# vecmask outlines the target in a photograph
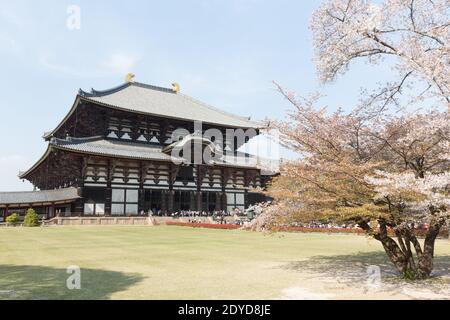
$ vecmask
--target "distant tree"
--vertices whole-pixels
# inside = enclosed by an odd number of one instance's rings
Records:
[[[364,60],[372,64],[378,64],[385,58],[393,62],[392,76],[394,81],[381,85],[380,89],[365,95],[365,102],[369,104],[377,104],[383,108],[392,103],[399,103],[398,97],[414,82],[412,99],[416,101],[428,95],[437,97],[450,107],[450,86],[449,82],[450,66],[450,4],[448,0],[386,0],[382,1],[358,0],[327,0],[313,15],[311,25],[314,41],[316,67],[320,78],[324,82],[331,81],[338,75],[346,72],[353,61]],[[423,90],[418,91],[419,83],[425,84]]]
[[[13,213],[7,217],[6,220],[7,223],[14,226],[18,225],[20,222],[20,217],[17,213]]]
[[[34,209],[30,208],[29,210],[28,208],[26,215],[24,219],[24,226],[29,227],[36,227],[40,225],[39,221],[39,217],[37,213],[36,213]]]

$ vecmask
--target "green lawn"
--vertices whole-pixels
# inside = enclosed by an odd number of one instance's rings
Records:
[[[313,277],[319,275],[342,277],[348,280],[364,277],[367,264],[378,264],[387,275],[392,271],[378,243],[363,236],[287,233],[271,235],[238,230],[219,230],[166,226],[150,227],[120,226],[81,227],[8,228],[0,228],[0,299],[182,299],[266,299],[281,298],[285,289],[309,286],[316,281]],[[448,271],[450,252],[450,241],[439,240],[435,254],[439,255],[436,269],[438,273]],[[77,264],[81,269],[81,290],[68,290],[65,284],[67,276],[66,267]],[[322,286],[319,290],[328,290]]]

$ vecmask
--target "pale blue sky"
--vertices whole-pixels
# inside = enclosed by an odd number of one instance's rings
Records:
[[[289,106],[274,89],[273,80],[302,95],[320,89],[328,95],[322,100],[333,109],[340,107],[348,109],[357,102],[360,86],[371,86],[382,78],[380,70],[365,66],[356,67],[335,83],[324,85],[318,83],[312,60],[311,36],[308,27],[311,14],[320,1],[266,1],[248,0],[120,1],[101,0],[79,1],[12,1],[0,0],[0,138],[0,191],[31,189],[31,185],[17,178],[18,171],[27,169],[45,152],[46,144],[41,137],[44,132],[54,128],[70,108],[78,89],[105,89],[121,84],[125,74],[130,71],[136,73],[136,81],[167,87],[174,81],[180,83],[182,92],[227,111],[257,119],[281,117]],[[66,27],[67,7],[72,4],[81,7],[81,30],[70,30]]]

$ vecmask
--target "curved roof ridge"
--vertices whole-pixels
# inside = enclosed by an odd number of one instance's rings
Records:
[[[71,137],[68,139],[52,138],[50,144],[54,146],[59,146],[72,145],[83,144],[93,142],[106,142],[111,145],[120,146],[133,146],[140,147],[148,149],[152,149],[155,151],[161,151],[161,147],[158,147],[153,145],[140,142],[122,140],[110,139],[106,138],[103,136],[93,136],[91,137],[87,137],[77,138]]]
[[[70,137],[70,136],[64,139],[53,137],[50,142],[51,144],[60,143],[65,143],[67,144],[76,143],[90,142],[94,141],[101,140],[105,137],[98,135],[100,136],[82,137]]]
[[[124,83],[120,85],[109,89],[99,90],[97,90],[93,88],[91,88],[91,92],[87,92],[80,88],[78,92],[79,95],[83,97],[100,97],[115,93],[124,89],[130,86],[132,84],[130,83]]]
[[[98,90],[91,88],[91,92],[84,91],[84,90],[80,88],[78,92],[80,96],[85,97],[100,97],[116,93],[130,86],[136,86],[147,89],[156,90],[164,92],[171,93],[175,94],[176,92],[172,89],[143,83],[139,82],[127,82],[111,88],[110,89]]]
[[[170,93],[177,94],[175,93],[177,92],[170,88],[168,88],[152,85],[139,82],[132,82],[131,85],[133,85],[148,89],[156,90]]]

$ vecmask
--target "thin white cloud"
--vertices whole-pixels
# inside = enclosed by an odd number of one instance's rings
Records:
[[[125,74],[131,71],[136,65],[139,59],[135,56],[127,53],[121,52],[113,52],[101,65],[101,66],[115,73],[120,74]]]
[[[1,156],[0,159],[0,167],[1,167],[8,164],[12,164],[25,161],[25,159],[23,156],[19,155],[16,155],[12,154],[14,155]]]
[[[14,26],[19,27],[21,27],[25,25],[25,18],[20,16],[16,14],[17,10],[17,7],[13,10],[10,9],[12,8],[5,8],[2,3],[2,10],[0,10],[0,17],[2,21]]]
[[[93,78],[104,77],[118,74],[123,75],[131,71],[137,63],[139,59],[134,56],[119,52],[111,54],[106,58],[102,60],[95,66],[85,66],[81,68],[80,67],[57,63],[53,62],[49,54],[45,53],[40,55],[39,60],[41,66],[52,71],[76,77],[87,78]]]
[[[248,13],[249,11],[254,9],[254,6],[258,5],[258,0],[231,0],[227,1],[215,0],[205,0],[199,4],[204,8],[208,10],[217,10],[218,7],[227,9],[236,14],[241,14]]]
[[[19,46],[17,42],[12,38],[3,34],[0,34],[0,52],[12,53],[16,54],[20,52]]]
[[[86,72],[77,68],[66,65],[60,64],[55,63],[51,61],[48,55],[42,54],[39,58],[39,62],[41,66],[52,71],[78,77],[91,77],[95,76],[95,73],[91,72]]]

